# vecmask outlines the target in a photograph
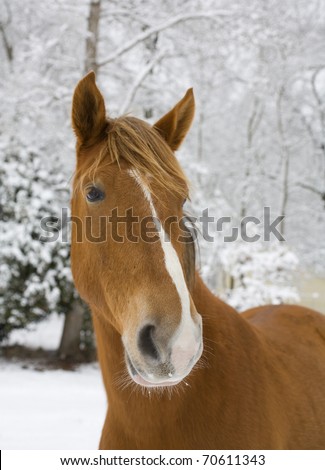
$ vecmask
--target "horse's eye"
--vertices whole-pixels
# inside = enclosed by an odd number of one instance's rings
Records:
[[[88,191],[86,195],[87,200],[90,202],[95,202],[103,200],[105,196],[103,191],[102,191],[98,188],[94,186],[92,186]]]

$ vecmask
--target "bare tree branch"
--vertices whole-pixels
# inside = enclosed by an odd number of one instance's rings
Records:
[[[13,59],[13,49],[11,45],[10,45],[4,28],[2,24],[0,24],[0,31],[2,36],[4,47],[8,61],[11,63]]]
[[[5,51],[7,58],[10,64],[13,60],[13,48],[9,42],[6,32],[6,27],[10,24],[12,20],[12,16],[11,11],[7,2],[5,0],[4,4],[6,8],[7,12],[7,17],[6,21],[1,20],[0,23],[0,30],[3,41]]]
[[[316,69],[312,76],[312,77],[311,81],[313,94],[318,105],[318,110],[320,121],[322,133],[322,136],[323,140],[321,144],[324,146],[325,134],[325,118],[324,105],[317,89],[316,82],[317,78],[319,74],[325,68],[324,66],[317,69]]]
[[[113,53],[100,62],[99,62],[98,66],[101,67],[111,62],[143,41],[153,35],[170,28],[180,23],[185,22],[189,20],[206,19],[214,21],[216,16],[221,17],[228,17],[233,14],[227,10],[217,10],[215,11],[208,11],[200,13],[192,13],[183,15],[179,15],[171,19],[156,26],[151,27],[128,42],[119,48]]]
[[[313,186],[305,183],[297,182],[296,185],[302,188],[310,191],[314,193],[323,198],[325,195],[325,191],[322,191],[317,188],[316,188]]]

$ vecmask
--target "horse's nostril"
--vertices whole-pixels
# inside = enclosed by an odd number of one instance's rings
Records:
[[[159,354],[154,342],[153,335],[154,329],[155,331],[155,326],[153,325],[146,325],[140,330],[138,340],[138,346],[140,350],[143,354],[148,356],[152,359],[156,359],[155,360],[159,359]]]

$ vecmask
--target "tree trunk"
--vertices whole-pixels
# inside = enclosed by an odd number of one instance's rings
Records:
[[[284,161],[283,178],[283,184],[281,206],[281,215],[284,216],[279,225],[279,229],[284,238],[285,235],[285,220],[287,213],[287,208],[289,196],[289,187],[290,165],[290,151],[287,142],[285,134],[283,119],[282,105],[282,101],[284,94],[284,85],[280,89],[277,102],[278,128],[282,150],[282,157]]]
[[[59,357],[62,359],[70,358],[75,359],[79,356],[80,352],[80,333],[82,328],[83,320],[83,316],[84,310],[82,305],[81,300],[77,299],[73,303],[70,312],[66,315],[65,320],[63,331],[59,348]]]
[[[244,157],[245,171],[243,179],[243,185],[241,199],[240,215],[241,221],[241,228],[243,223],[242,219],[247,215],[249,191],[250,185],[252,184],[251,180],[250,182],[253,163],[253,143],[254,137],[256,133],[261,122],[262,114],[262,110],[259,99],[254,96],[254,100],[252,112],[249,117],[247,127],[247,136],[246,147],[244,153]]]
[[[66,315],[59,351],[59,356],[62,358],[76,359],[80,354],[80,341],[84,310],[82,305],[81,300],[75,300],[72,305],[70,313]],[[99,27],[101,0],[91,0],[89,10],[85,56],[84,73],[88,73],[92,69],[96,74],[98,70],[97,55],[97,50]]]
[[[101,5],[101,0],[91,0],[90,5],[88,20],[87,34],[86,45],[86,52],[85,59],[84,72],[85,74],[92,70],[97,74],[98,70],[97,54],[97,50],[99,30],[100,11]]]

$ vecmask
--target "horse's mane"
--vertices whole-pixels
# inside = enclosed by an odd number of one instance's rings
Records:
[[[82,174],[76,174],[76,178],[80,183],[87,176],[94,179],[96,173],[105,166],[116,162],[119,166],[122,159],[144,177],[151,190],[153,182],[162,188],[184,199],[188,198],[189,186],[188,181],[172,151],[168,145],[160,135],[158,131],[142,120],[129,116],[122,116],[115,119],[109,118],[106,136],[106,144],[88,169],[85,173],[83,168]]]

